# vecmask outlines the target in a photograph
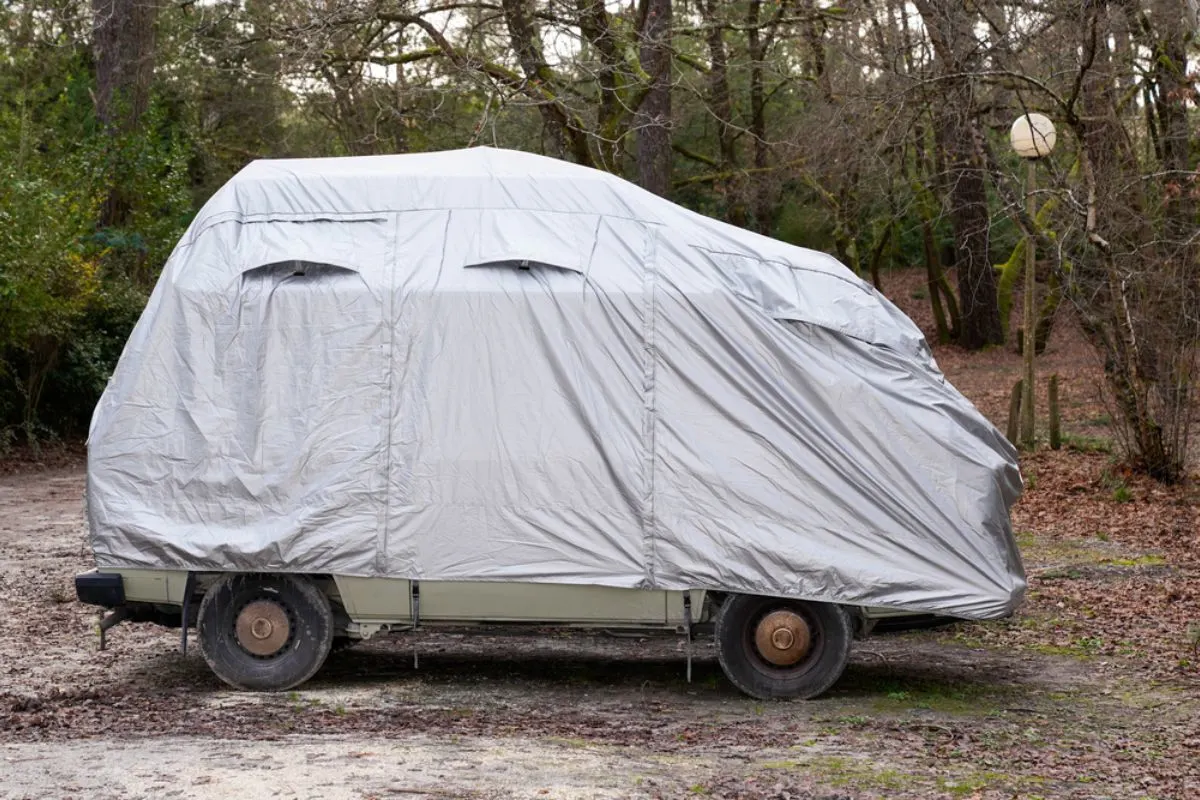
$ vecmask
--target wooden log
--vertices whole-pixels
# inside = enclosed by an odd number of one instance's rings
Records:
[[[1058,381],[1058,376],[1056,372],[1050,376],[1048,389],[1049,399],[1049,438],[1051,450],[1060,450],[1062,441],[1061,432],[1061,422],[1059,406]]]

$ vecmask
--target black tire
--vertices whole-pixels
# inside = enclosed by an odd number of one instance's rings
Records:
[[[197,631],[203,657],[215,674],[228,684],[240,689],[263,691],[283,691],[304,683],[320,669],[330,650],[333,637],[333,616],[328,598],[308,580],[298,575],[226,575],[208,590],[199,607]],[[238,629],[240,616],[244,627]]]
[[[715,625],[715,641],[720,664],[727,677],[743,693],[759,699],[788,698],[812,699],[827,691],[841,676],[849,659],[853,628],[850,617],[841,607],[831,604],[745,595],[729,595],[718,610]],[[756,641],[760,623],[775,612],[786,612],[789,620],[800,618],[807,629],[809,646],[794,656],[782,655],[777,658],[797,657],[798,661],[785,665],[774,664],[764,655]]]

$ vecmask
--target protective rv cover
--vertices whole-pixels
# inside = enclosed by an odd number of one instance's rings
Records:
[[[435,580],[520,581],[668,589],[706,588],[986,618],[1007,615],[1020,600],[1025,583],[1007,512],[1021,490],[1014,449],[941,375],[917,326],[833,258],[706,219],[601,171],[519,152],[481,148],[416,155],[253,162],[203,207],[172,255],[93,418],[89,454],[89,520],[98,566],[231,571],[288,571]]]

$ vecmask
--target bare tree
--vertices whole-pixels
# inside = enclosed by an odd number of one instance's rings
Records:
[[[349,153],[492,142],[532,148],[638,179],[644,187],[765,233],[782,231],[780,209],[804,207],[788,238],[832,251],[878,284],[887,258],[924,259],[939,338],[975,348],[1003,341],[1009,287],[1021,270],[1020,252],[992,254],[994,243],[1018,249],[1011,221],[1034,236],[1054,268],[1039,270],[1046,309],[1035,336],[1042,347],[1059,297],[1071,298],[1089,336],[1105,357],[1107,382],[1130,449],[1149,472],[1169,480],[1182,475],[1197,365],[1197,203],[1194,58],[1196,38],[1193,0],[1111,0],[1107,3],[913,0],[875,0],[831,6],[810,0],[644,0],[616,3],[605,0],[280,0],[261,26],[233,25],[279,47],[281,76],[335,130]],[[1050,181],[1030,215],[1003,137],[1014,116],[1029,110],[1049,112],[1064,128],[1063,144],[1044,168]],[[130,4],[134,0],[94,0],[97,7]],[[245,18],[244,6],[231,2],[228,13]],[[957,293],[943,268],[957,269]]]
[[[973,28],[977,21],[963,4],[915,0],[939,64],[942,91],[937,127],[939,144],[947,158],[948,197],[955,236],[956,262],[961,310],[959,340],[963,346],[973,349],[1003,342],[1003,333],[997,305],[996,280],[989,253],[990,214],[987,195],[985,169],[978,159],[976,139],[981,136],[978,126],[973,74],[979,69],[979,45]]]
[[[1186,475],[1189,437],[1196,412],[1196,377],[1200,362],[1200,237],[1195,140],[1186,122],[1188,104],[1197,100],[1197,77],[1188,70],[1188,45],[1195,32],[1184,0],[1152,0],[1143,4],[1130,2],[1048,5],[1023,20],[1026,41],[1036,41],[1037,47],[1013,48],[990,69],[980,69],[975,76],[1015,91],[1020,114],[1032,103],[1064,122],[1071,138],[1062,157],[1078,164],[1069,171],[1054,170],[1053,198],[1035,216],[1022,211],[1014,185],[985,141],[978,143],[1007,209],[1057,262],[1053,279],[1073,302],[1084,330],[1101,355],[1116,424],[1130,462],[1161,481],[1174,482]],[[1078,54],[1070,72],[1052,69],[1063,49]]]
[[[1195,78],[1187,73],[1186,5],[1176,0],[1158,0],[1149,14],[1143,4],[1124,2],[1113,8],[1091,3],[1069,17],[1078,25],[1081,59],[1071,90],[1062,100],[1063,115],[1078,140],[1084,197],[1076,202],[1086,244],[1073,268],[1065,275],[1070,295],[1080,310],[1086,332],[1104,356],[1105,373],[1131,453],[1149,474],[1168,482],[1184,477],[1200,346],[1200,235],[1196,215],[1197,183],[1186,104],[1196,99]],[[1144,163],[1126,126],[1116,74],[1128,74],[1133,65],[1122,63],[1113,45],[1124,22],[1149,59],[1143,74],[1147,132],[1154,146],[1151,164]]]
[[[558,81],[543,54],[541,37],[536,29],[528,0],[502,0],[503,11],[512,46],[527,82],[538,89],[554,92]],[[579,163],[590,164],[592,160],[588,141],[587,130],[566,111],[561,102],[542,102],[537,105],[543,119],[550,153],[562,159],[569,152]]]

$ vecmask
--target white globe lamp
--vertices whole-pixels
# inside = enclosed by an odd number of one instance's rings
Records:
[[[1019,420],[1018,445],[1028,449],[1035,448],[1034,382],[1035,378],[1034,356],[1036,332],[1036,322],[1034,297],[1036,292],[1035,269],[1036,264],[1035,255],[1036,242],[1031,232],[1027,228],[1026,243],[1026,257],[1023,306],[1023,376]],[[1015,119],[1010,131],[1010,141],[1013,151],[1027,162],[1026,211],[1030,225],[1036,225],[1037,209],[1035,200],[1036,182],[1036,160],[1050,154],[1056,142],[1055,127],[1049,118],[1039,113],[1026,113]]]
[[[1036,159],[1049,155],[1056,143],[1056,133],[1055,126],[1049,118],[1039,113],[1030,113],[1017,117],[1010,130],[1010,141],[1013,149],[1021,158]]]

